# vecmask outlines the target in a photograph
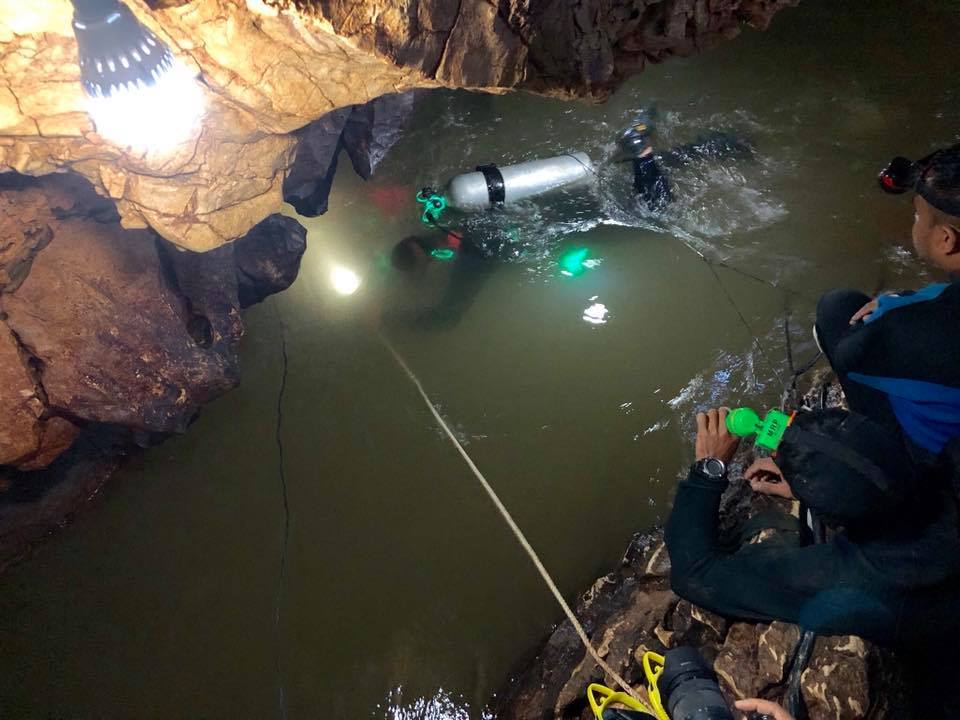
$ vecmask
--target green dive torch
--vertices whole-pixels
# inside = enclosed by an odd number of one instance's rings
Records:
[[[726,418],[726,428],[732,434],[744,439],[756,435],[755,446],[768,454],[775,453],[786,431],[796,414],[788,414],[779,410],[770,410],[763,419],[752,409],[744,407],[731,410]]]

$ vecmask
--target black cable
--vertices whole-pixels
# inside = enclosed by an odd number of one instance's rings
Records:
[[[279,477],[284,515],[283,535],[281,547],[280,563],[275,600],[275,613],[274,624],[276,648],[275,666],[279,698],[280,715],[283,720],[287,718],[286,696],[281,664],[281,613],[284,592],[290,529],[290,512],[287,482],[285,472],[285,460],[282,436],[283,414],[283,402],[285,394],[288,374],[288,358],[285,328],[275,299],[273,304],[280,331],[280,344],[282,359],[282,375],[277,400],[275,440],[278,452],[279,466]]]
[[[785,708],[790,715],[797,720],[806,720],[807,716],[806,707],[802,697],[801,688],[801,677],[808,664],[813,652],[817,635],[812,631],[805,631],[798,643],[788,678],[786,694],[784,700]]]
[[[789,303],[789,294],[785,294],[785,304],[784,325],[786,358],[791,377],[789,385],[785,385],[781,400],[781,409],[785,411],[789,405],[795,409],[799,406],[799,398],[798,383],[800,378],[813,368],[822,355],[819,350],[813,357],[800,368],[796,369],[793,353],[792,338],[790,330],[790,320],[792,316],[792,310]]]
[[[749,323],[732,296],[725,286],[711,261],[701,254],[702,258],[707,265],[725,296],[759,351],[762,356],[777,377],[778,381],[786,386],[784,379],[777,366],[770,358],[759,338],[753,331]]]

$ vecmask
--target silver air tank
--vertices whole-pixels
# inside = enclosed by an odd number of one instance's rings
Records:
[[[533,197],[559,188],[589,184],[595,178],[595,168],[586,153],[578,152],[545,159],[534,160],[503,167],[493,165],[479,166],[475,172],[463,173],[452,178],[447,187],[446,198],[449,205],[460,210],[469,211],[485,209],[501,203],[509,203]]]

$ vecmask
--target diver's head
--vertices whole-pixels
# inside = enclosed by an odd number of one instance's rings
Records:
[[[912,234],[913,244],[918,257],[952,273],[960,272],[960,144],[939,150],[916,162],[900,157],[894,159],[880,175],[880,185],[887,192],[897,194],[913,190],[915,215]]]
[[[897,433],[865,417],[838,408],[824,411],[799,413],[787,430],[779,447],[776,460],[795,496],[831,525],[854,526],[864,521],[875,522],[880,518],[892,516],[908,493],[913,481],[914,473],[905,444]]]
[[[415,236],[408,236],[401,240],[393,249],[391,253],[391,262],[394,268],[404,272],[412,272],[425,266],[429,258],[429,251],[424,245],[423,239]]]

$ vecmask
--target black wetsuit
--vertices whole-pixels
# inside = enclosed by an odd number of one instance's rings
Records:
[[[695,142],[677,146],[666,152],[660,160],[653,154],[632,158],[634,178],[634,190],[639,200],[653,213],[662,212],[673,199],[670,184],[661,164],[676,168],[698,161],[733,157],[748,158],[753,156],[753,149],[748,143],[727,133],[719,132],[698,138]]]
[[[955,617],[948,625],[960,633],[960,587],[940,596],[917,591],[960,577],[960,540],[957,533],[957,512],[946,487],[937,502],[918,502],[903,508],[897,518],[887,518],[836,534],[829,543],[807,546],[760,543],[747,545],[733,551],[725,550],[718,532],[719,502],[727,483],[712,480],[693,470],[679,488],[665,534],[672,565],[672,587],[678,594],[701,606],[728,616],[756,620],[785,620],[824,634],[856,634],[887,644],[902,644],[904,633],[915,635],[913,619],[918,609],[936,614],[948,608]]]
[[[652,154],[644,157],[632,159],[634,178],[634,190],[638,198],[653,212],[660,212],[668,205],[672,198],[669,182],[658,162]]]
[[[850,317],[872,298],[855,290],[832,291],[822,298],[818,306],[816,327],[821,346],[841,381],[851,409],[893,427],[899,427],[924,457],[936,456],[951,439],[960,437],[960,281],[929,286],[915,293],[903,293],[898,296],[881,296],[881,308],[869,321],[850,326]]]
[[[956,717],[939,708],[946,703],[954,713],[960,705],[954,686],[960,667],[960,654],[956,649],[960,634],[960,547],[955,506],[948,488],[905,505],[895,517],[879,518],[862,529],[839,532],[826,544],[804,546],[765,542],[745,545],[732,551],[720,541],[717,512],[726,482],[713,480],[693,470],[679,487],[666,530],[666,541],[672,565],[671,586],[678,595],[700,606],[729,617],[758,621],[786,620],[822,634],[852,634],[907,650],[931,706],[928,717]]]

